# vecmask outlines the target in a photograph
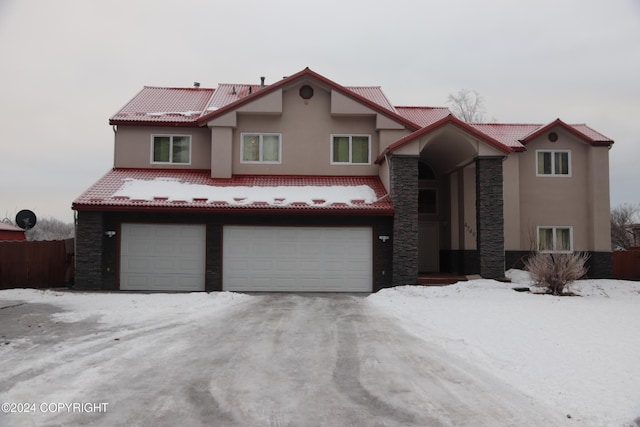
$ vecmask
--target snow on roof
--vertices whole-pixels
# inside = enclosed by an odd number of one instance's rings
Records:
[[[170,88],[145,86],[142,90],[127,103],[123,108],[110,118],[111,121],[122,122],[120,121],[131,122],[187,123],[195,122],[204,110],[214,92],[214,89],[202,88]]]
[[[330,211],[334,213],[365,212],[387,214],[393,213],[393,207],[378,177],[284,176],[235,176],[230,179],[211,179],[209,171],[169,170],[117,169],[108,173],[74,202],[74,209],[83,210],[91,209],[95,210],[127,208],[189,209],[246,210],[266,209],[271,210],[293,210]]]
[[[0,221],[0,231],[20,232],[24,232],[25,230],[13,225],[5,223]]]

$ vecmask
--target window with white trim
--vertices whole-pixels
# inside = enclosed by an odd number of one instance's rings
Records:
[[[187,135],[152,135],[152,163],[166,163],[187,164],[191,164],[191,152],[190,148],[191,144],[191,136]]]
[[[241,163],[260,163],[277,164],[281,163],[281,134],[273,133],[241,133]]]
[[[370,135],[332,135],[331,138],[332,142],[331,147],[331,164],[370,164],[371,162],[370,156],[371,150],[370,144],[371,140]]]
[[[537,176],[571,176],[571,160],[570,151],[546,150],[536,150],[536,166]]]
[[[538,250],[542,252],[573,252],[573,230],[571,226],[538,226],[537,230],[538,238]]]

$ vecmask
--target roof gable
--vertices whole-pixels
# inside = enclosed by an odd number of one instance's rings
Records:
[[[379,87],[366,87],[362,86],[348,87],[343,86],[307,68],[297,73],[268,86],[260,87],[257,91],[252,89],[251,93],[243,97],[239,97],[235,100],[218,108],[211,106],[211,111],[203,115],[198,120],[198,124],[203,125],[213,119],[243,106],[273,92],[289,86],[298,81],[309,79],[315,80],[326,87],[337,92],[362,104],[372,110],[388,117],[402,124],[411,130],[415,130],[420,128],[420,126],[403,116],[397,113],[390,102]],[[221,94],[220,99],[225,95]]]
[[[499,141],[481,132],[470,125],[451,114],[435,122],[412,133],[390,145],[377,157],[375,163],[379,164],[384,160],[385,156],[399,148],[435,130],[447,125],[455,126],[468,133],[484,141],[493,147],[505,153],[510,153],[516,149],[503,144]]]
[[[559,118],[545,126],[540,127],[539,129],[526,136],[520,140],[524,145],[545,133],[558,126],[566,130],[572,134],[593,146],[608,146],[613,145],[614,141],[590,128],[584,124],[570,125],[559,119]]]

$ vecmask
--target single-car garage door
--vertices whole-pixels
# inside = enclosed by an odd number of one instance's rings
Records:
[[[372,292],[372,229],[368,227],[292,227],[248,226],[225,226],[223,232],[223,289],[228,291],[345,292]]]
[[[205,285],[206,229],[205,225],[146,224],[124,223],[121,227],[120,280],[120,290],[187,291],[204,291]]]

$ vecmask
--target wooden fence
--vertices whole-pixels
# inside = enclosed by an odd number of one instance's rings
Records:
[[[65,286],[73,282],[74,276],[74,238],[65,240],[45,241],[0,241],[0,289],[25,287],[34,288],[41,288]]]
[[[616,251],[613,253],[612,264],[613,276],[618,279],[635,280],[640,280],[640,247],[635,247],[625,251]]]

